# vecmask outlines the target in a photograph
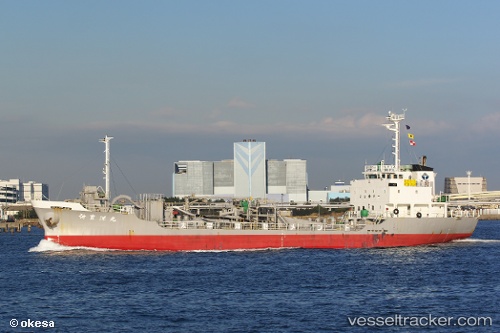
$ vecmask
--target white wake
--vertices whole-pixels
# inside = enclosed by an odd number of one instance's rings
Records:
[[[112,249],[98,248],[79,246],[68,246],[62,245],[46,239],[42,239],[38,245],[29,249],[29,252],[56,252],[69,251],[80,250],[101,251],[113,251]]]
[[[471,238],[468,238],[464,239],[455,240],[452,242],[462,242],[479,243],[500,243],[500,240],[498,239],[481,239]]]

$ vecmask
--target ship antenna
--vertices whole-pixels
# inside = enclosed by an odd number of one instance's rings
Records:
[[[393,123],[389,124],[384,124],[385,127],[394,133],[393,140],[394,142],[393,147],[394,163],[395,171],[400,171],[400,122],[405,119],[405,115],[406,109],[404,109],[402,114],[395,114],[389,111],[387,119]]]
[[[99,140],[99,142],[101,142],[105,143],[105,163],[103,171],[105,182],[106,182],[105,187],[105,199],[108,203],[109,202],[110,196],[109,190],[110,186],[110,177],[109,179],[110,171],[110,156],[109,141],[114,138],[106,135],[105,138]]]

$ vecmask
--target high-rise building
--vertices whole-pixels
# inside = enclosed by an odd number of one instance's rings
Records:
[[[222,160],[224,161],[213,162],[214,166],[214,196],[230,197],[234,195],[234,160]]]
[[[214,194],[213,177],[213,169],[214,165],[213,162],[201,161],[182,161],[174,163],[175,172],[173,178],[173,194],[181,197],[194,195],[205,196],[209,196]]]
[[[265,198],[266,194],[266,157],[265,142],[257,142],[254,140],[247,140],[242,142],[234,143],[234,192],[236,197],[246,197]]]
[[[303,197],[303,193],[306,192],[307,194],[307,178],[306,161],[297,159],[288,159],[283,161],[286,163],[286,192],[289,196],[290,200],[299,201],[306,200],[306,198],[302,199]]]

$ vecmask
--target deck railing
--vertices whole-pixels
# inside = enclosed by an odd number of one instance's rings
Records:
[[[345,221],[333,222],[329,223],[325,222],[312,222],[308,221],[300,222],[283,222],[283,219],[278,222],[245,222],[223,221],[204,219],[198,220],[168,221],[157,222],[161,227],[169,229],[206,229],[229,230],[278,230],[301,231],[336,231],[348,230],[352,231],[361,229],[365,224],[354,220],[343,222]]]

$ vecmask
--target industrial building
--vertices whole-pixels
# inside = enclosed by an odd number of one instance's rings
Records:
[[[26,206],[26,203],[30,203],[31,200],[48,200],[48,185],[31,181],[27,182],[22,182],[18,179],[11,179],[9,180],[0,180],[0,220],[6,220],[10,218],[18,212],[22,206]]]
[[[485,177],[473,177],[468,176],[464,177],[446,177],[444,185],[444,194],[462,194],[482,192],[487,192],[487,183]]]
[[[0,203],[6,203],[29,202],[34,199],[37,200],[48,200],[48,185],[31,181],[27,182],[22,182],[18,179],[11,179],[9,180],[0,180]]]
[[[302,202],[307,201],[307,174],[306,161],[299,159],[287,159],[282,161],[266,159],[266,147],[265,142],[258,142],[254,140],[245,140],[233,144],[233,160],[211,161],[180,161],[174,163],[173,186],[173,196],[178,197],[192,196],[207,197],[246,198],[267,199],[275,201],[290,202],[288,201]]]
[[[308,190],[308,198],[310,202],[315,203],[322,203],[337,202],[335,203],[345,202],[350,200],[350,185],[345,183],[344,181],[338,180],[332,185],[331,185],[329,190],[326,186],[324,190]]]

